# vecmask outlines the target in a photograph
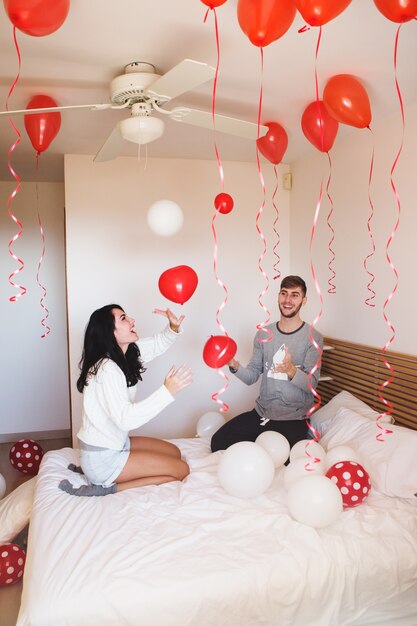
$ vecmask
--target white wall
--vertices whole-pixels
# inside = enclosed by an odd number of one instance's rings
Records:
[[[41,433],[38,438],[44,438],[59,431],[70,431],[66,313],[64,207],[64,185],[60,183],[38,183],[38,194],[35,183],[23,183],[20,190],[10,204],[10,209],[23,224],[23,234],[12,246],[13,252],[24,261],[24,270],[15,276],[14,281],[27,287],[27,293],[15,302],[10,302],[9,297],[17,293],[16,289],[9,285],[8,276],[19,267],[9,254],[8,244],[18,231],[18,227],[8,214],[7,207],[9,196],[16,187],[16,183],[0,182],[0,221],[1,287],[0,310],[1,345],[0,384],[1,409],[0,414],[0,441],[14,441],[14,434]],[[49,310],[49,318],[47,322],[51,329],[50,335],[41,340],[44,330],[40,323],[45,314],[39,302],[43,292],[35,280],[42,249],[42,243],[37,216],[38,207],[44,229],[46,250],[40,272],[40,280],[48,291],[44,303]]]
[[[216,162],[161,159],[148,159],[147,163],[131,158],[120,158],[109,163],[93,164],[91,157],[67,155],[65,163],[68,303],[73,430],[76,435],[81,417],[81,396],[75,388],[85,326],[92,311],[110,302],[120,303],[134,318],[140,335],[146,336],[163,328],[166,319],[151,314],[153,309],[170,307],[186,316],[184,334],[171,351],[150,365],[140,386],[140,394],[145,395],[161,384],[171,364],[189,363],[194,372],[194,385],[177,395],[176,402],[140,430],[142,434],[169,437],[194,435],[197,419],[205,412],[220,408],[210,397],[224,386],[223,377],[203,363],[202,354],[204,344],[211,334],[222,334],[216,323],[216,311],[224,299],[224,292],[215,280],[213,265],[214,242],[211,226],[214,198],[221,190]],[[234,197],[235,207],[230,214],[217,216],[215,223],[218,239],[218,274],[229,290],[229,299],[219,319],[238,344],[238,358],[245,362],[249,359],[257,324],[266,320],[266,314],[257,301],[266,284],[257,264],[264,247],[254,223],[263,198],[256,163],[224,163],[226,191]],[[276,214],[270,200],[275,182],[272,164],[264,162],[262,167],[267,187],[267,202],[258,225],[267,237],[268,251],[262,265],[270,278],[270,288],[263,300],[271,312],[272,319],[276,319],[277,281],[273,280],[272,268],[276,258],[271,251],[277,239],[272,227]],[[182,307],[166,300],[158,291],[158,278],[165,269],[182,264],[193,266],[199,277],[199,285],[193,297]],[[185,219],[182,230],[174,237],[160,238],[149,229],[146,222],[147,209],[154,201],[166,198],[177,202],[183,209]],[[281,238],[280,250],[282,274],[289,273],[289,192],[282,190],[281,175],[276,200],[280,213],[278,227]],[[229,417],[251,407],[257,392],[257,386],[248,388],[231,376],[230,388],[220,397],[230,405]]]
[[[327,294],[330,231],[327,226],[326,221],[330,206],[325,194],[321,205],[319,223],[314,240],[312,259],[324,297],[323,314],[319,325],[328,336],[370,345],[383,347],[394,336],[391,349],[417,355],[417,334],[412,331],[416,315],[417,295],[415,287],[417,215],[416,207],[417,191],[417,104],[406,107],[406,125],[403,151],[394,173],[394,178],[401,204],[399,229],[387,251],[399,275],[398,289],[387,306],[386,315],[395,328],[393,333],[383,318],[383,305],[395,286],[395,276],[386,257],[386,247],[398,217],[398,209],[390,182],[390,171],[401,142],[400,113],[373,126],[373,136],[368,129],[354,129],[342,142],[337,138],[331,153],[332,165],[332,177],[330,191],[334,204],[333,226],[336,232],[334,245],[337,294]],[[309,252],[305,242],[309,240],[322,177],[326,183],[329,170],[326,156],[313,149],[309,155],[292,164],[293,188],[291,195],[291,264],[300,268],[300,272],[311,277]],[[375,240],[376,251],[367,268],[375,275],[374,289],[376,294],[374,309],[366,305],[368,277],[363,266],[364,258],[373,250],[366,225],[371,211],[368,196],[368,183],[373,141],[375,142],[375,161],[370,194],[374,205],[374,216],[370,226]],[[313,288],[307,313],[311,319],[320,312],[319,300]]]

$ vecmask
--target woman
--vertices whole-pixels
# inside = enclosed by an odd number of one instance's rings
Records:
[[[185,478],[189,472],[188,464],[182,460],[179,449],[171,443],[153,438],[138,436],[129,436],[129,431],[142,426],[173,401],[175,394],[192,383],[192,373],[189,367],[183,365],[179,368],[171,367],[162,386],[145,399],[138,402],[134,401],[138,381],[142,379],[141,374],[145,371],[144,364],[167,350],[177,339],[184,316],[177,318],[169,309],[153,311],[167,317],[169,324],[160,334],[140,340],[135,329],[135,320],[128,316],[119,305],[111,304],[97,310],[91,315],[85,334],[82,358],[80,364],[81,373],[77,382],[77,389],[83,393],[83,412],[81,428],[77,434],[80,446],[81,469],[90,483],[75,489],[69,481],[61,481],[60,488],[74,495],[104,495],[135,487],[160,484]],[[74,466],[69,467],[76,471],[80,470]]]

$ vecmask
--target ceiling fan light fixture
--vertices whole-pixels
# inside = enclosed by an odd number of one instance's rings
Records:
[[[122,136],[125,140],[141,145],[149,143],[159,138],[164,133],[164,123],[160,118],[147,116],[138,116],[124,119],[119,124],[119,129]]]

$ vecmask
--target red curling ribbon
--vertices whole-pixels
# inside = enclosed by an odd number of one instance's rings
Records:
[[[330,273],[330,276],[328,280],[328,294],[336,294],[336,286],[333,281],[336,277],[336,273],[333,267],[333,263],[335,260],[335,253],[332,247],[335,237],[335,232],[331,222],[331,219],[334,211],[334,207],[332,199],[330,195],[329,189],[331,180],[332,166],[331,157],[328,151],[327,154],[329,165],[329,174],[326,186],[326,194],[330,204],[330,209],[327,218],[327,223],[328,227],[331,232],[330,240],[328,246],[329,251],[330,255],[330,260],[328,264],[328,268]]]
[[[370,213],[367,222],[367,228],[372,246],[372,250],[366,257],[363,264],[367,273],[371,278],[367,285],[367,289],[372,294],[365,299],[365,304],[374,308],[375,304],[373,301],[376,294],[372,286],[376,276],[368,270],[368,260],[374,255],[376,248],[371,226],[374,213],[374,206],[372,200],[370,191],[373,174],[374,156],[374,142],[373,142],[368,184],[368,196],[370,208]],[[372,133],[372,129],[368,126],[369,131]]]
[[[229,386],[229,378],[221,369],[217,369],[218,374],[224,378],[225,382],[225,384],[219,391],[212,394],[212,400],[216,402],[221,405],[219,409],[221,413],[225,413],[230,409],[229,405],[224,402],[220,399],[219,400],[218,396],[226,391]]]
[[[396,188],[393,176],[394,172],[403,149],[405,126],[405,119],[403,101],[397,75],[397,62],[398,42],[399,34],[402,24],[400,24],[397,30],[394,48],[394,68],[395,84],[400,106],[402,125],[402,130],[400,146],[390,171],[390,181],[396,201],[397,211],[397,217],[395,225],[388,239],[386,246],[386,258],[391,269],[395,277],[395,283],[392,290],[386,299],[383,306],[383,314],[384,320],[392,332],[391,336],[382,349],[382,359],[385,365],[391,374],[388,379],[381,384],[378,390],[378,395],[380,399],[388,409],[388,410],[378,415],[377,422],[377,426],[381,431],[376,437],[378,441],[384,442],[383,435],[392,434],[392,430],[383,426],[380,421],[382,417],[391,415],[393,408],[392,403],[385,399],[381,392],[394,380],[394,369],[384,357],[388,348],[393,342],[395,338],[395,329],[392,323],[387,316],[386,311],[388,305],[398,288],[398,273],[389,255],[389,249],[392,242],[399,227],[401,208],[400,198]]]
[[[257,166],[263,194],[263,198],[261,206],[256,216],[256,229],[263,243],[263,250],[258,260],[258,267],[266,282],[265,289],[259,294],[258,301],[265,312],[267,316],[266,320],[262,323],[257,325],[256,328],[262,332],[266,333],[267,337],[262,339],[260,338],[257,340],[263,343],[272,340],[272,332],[264,327],[269,323],[271,317],[270,312],[263,302],[262,298],[269,289],[269,279],[262,266],[262,261],[266,254],[266,240],[260,227],[259,222],[266,203],[266,189],[264,179],[262,172],[258,148],[256,143],[256,152]],[[262,110],[263,90],[263,67],[264,63],[263,56],[263,49],[260,45],[261,65],[261,80],[259,100],[258,111],[258,117],[257,121],[258,127],[258,139],[260,135],[260,130]]]
[[[273,224],[273,228],[277,238],[275,244],[273,248],[273,252],[276,258],[273,268],[275,272],[274,280],[281,278],[281,272],[278,267],[281,259],[277,251],[277,249],[280,243],[280,237],[278,229],[277,231],[277,226],[279,219],[279,211],[278,207],[275,203],[275,197],[277,193],[278,189],[278,179],[277,166],[274,164],[275,186],[272,197],[272,202],[275,212],[276,217]]]
[[[19,290],[19,293],[9,297],[9,301],[16,302],[22,296],[26,294],[27,289],[12,279],[24,269],[24,261],[15,255],[12,249],[12,245],[19,239],[23,232],[23,225],[13,213],[11,209],[11,203],[20,189],[21,185],[21,180],[13,168],[11,162],[11,155],[21,140],[21,134],[10,117],[9,119],[10,124],[17,135],[17,139],[13,144],[8,152],[8,164],[9,170],[17,182],[17,185],[9,197],[7,202],[9,216],[16,224],[19,228],[18,232],[11,239],[8,244],[8,250],[10,255],[20,266],[10,274],[8,279],[11,286]],[[9,110],[9,100],[19,79],[21,67],[21,57],[16,35],[16,29],[14,26],[13,31],[13,36],[18,59],[18,71],[15,79],[9,91],[6,101],[6,110]]]
[[[42,244],[42,249],[40,258],[38,262],[36,277],[37,283],[43,292],[40,301],[40,305],[43,310],[45,314],[41,321],[41,324],[46,331],[41,335],[41,339],[43,339],[52,331],[46,322],[49,316],[49,311],[44,303],[47,293],[45,286],[40,282],[39,276],[45,253],[45,238],[39,210],[39,205],[38,182],[36,182],[36,191],[37,213],[37,217],[41,236]],[[36,171],[38,168],[39,152],[36,155]]]
[[[221,191],[224,192],[224,172],[216,140],[216,122],[215,118],[216,100],[218,79],[220,60],[220,47],[218,25],[217,16],[215,8],[208,9],[205,15],[204,22],[206,21],[209,10],[212,10],[214,17],[216,46],[217,58],[215,74],[212,93],[212,109],[213,137],[214,147],[221,185]],[[228,292],[227,288],[218,275],[217,269],[218,249],[218,243],[215,225],[215,221],[220,210],[215,208],[211,224],[214,242],[213,262],[215,279],[218,284],[223,290],[225,294],[224,299],[216,311],[216,322],[222,332],[227,336],[229,335],[220,320],[220,313],[224,308],[228,300]],[[229,406],[218,397],[223,394],[229,386],[229,379],[225,373],[218,367],[217,373],[225,379],[225,384],[220,390],[212,394],[212,400],[216,402],[220,405],[220,412],[225,413],[229,410]]]
[[[322,349],[313,337],[312,331],[322,316],[323,312],[323,298],[319,284],[316,275],[312,258],[312,246],[320,210],[323,192],[323,179],[321,182],[319,197],[317,204],[311,232],[309,249],[310,255],[310,261],[311,271],[315,287],[320,300],[320,309],[314,320],[310,325],[310,331],[309,338],[318,352],[319,356],[317,361],[308,375],[308,386],[311,393],[317,401],[308,411],[306,417],[308,428],[314,435],[314,441],[318,441],[320,436],[317,430],[312,427],[309,421],[309,418],[313,412],[319,408],[321,404],[321,397],[311,384],[311,378],[320,367],[322,358]]]

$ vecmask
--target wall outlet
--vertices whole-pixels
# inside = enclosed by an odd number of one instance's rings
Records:
[[[290,191],[292,188],[292,175],[290,172],[283,174],[283,189],[286,190]]]

